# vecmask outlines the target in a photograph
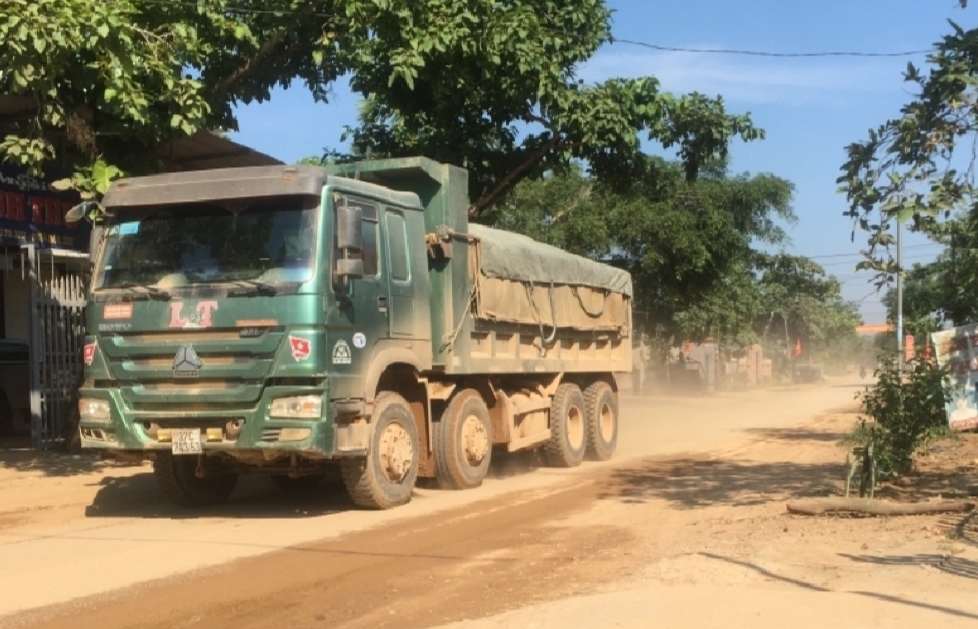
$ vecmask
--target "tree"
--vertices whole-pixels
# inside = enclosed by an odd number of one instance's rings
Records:
[[[849,211],[857,229],[868,232],[869,257],[856,268],[870,268],[879,271],[878,285],[883,286],[894,273],[902,272],[891,259],[883,259],[877,248],[888,248],[894,241],[890,228],[895,221],[910,223],[912,229],[933,230],[941,219],[948,219],[957,211],[973,213],[976,201],[974,176],[975,154],[972,149],[978,136],[978,54],[978,29],[966,30],[951,22],[952,32],[936,44],[936,51],[928,56],[929,72],[923,72],[909,62],[903,78],[911,87],[914,98],[901,109],[901,116],[870,130],[868,140],[850,144],[838,183],[847,196]]]
[[[761,296],[761,315],[756,319],[755,328],[759,336],[767,345],[779,348],[782,353],[800,343],[805,354],[812,356],[835,354],[846,360],[851,353],[861,351],[862,347],[857,341],[856,328],[862,321],[855,303],[844,301],[841,292],[841,283],[834,277],[826,274],[821,266],[809,258],[782,253],[771,256],[764,256],[758,265],[760,270],[759,285]]]
[[[694,95],[678,99],[660,91],[655,79],[615,80],[591,87],[574,80],[574,69],[610,39],[609,12],[602,0],[522,0],[460,3],[456,0],[213,0],[190,2],[133,0],[93,3],[83,0],[8,0],[0,17],[0,93],[24,97],[25,115],[5,126],[0,152],[4,159],[35,168],[51,157],[63,137],[83,163],[90,164],[99,156],[135,172],[159,167],[147,156],[168,139],[208,128],[236,129],[233,105],[268,99],[272,88],[302,81],[317,99],[327,100],[332,82],[344,73],[367,100],[363,124],[353,133],[357,149],[382,154],[421,154],[471,169],[476,214],[522,179],[580,158],[588,159],[593,171],[609,179],[628,175],[643,131],[666,147],[677,146],[690,178],[709,157],[724,154],[733,135],[751,139],[761,135],[747,116],[727,116],[721,100]]]
[[[903,306],[904,330],[921,340],[928,334],[941,328],[946,324],[960,325],[978,321],[978,214],[971,212],[960,212],[958,216],[926,227],[926,232],[929,237],[944,248],[934,261],[926,264],[915,264],[905,272]],[[882,301],[887,307],[888,319],[891,323],[896,321],[896,291],[890,286]]]

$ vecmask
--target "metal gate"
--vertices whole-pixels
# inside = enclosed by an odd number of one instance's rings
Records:
[[[59,445],[65,438],[63,427],[72,409],[83,368],[82,349],[85,330],[84,306],[89,272],[88,255],[80,252],[43,249],[28,245],[23,247],[27,258],[30,277],[30,339],[31,429],[33,446],[39,450]]]

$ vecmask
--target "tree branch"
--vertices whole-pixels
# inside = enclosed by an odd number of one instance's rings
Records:
[[[526,171],[538,163],[562,141],[555,133],[551,138],[530,155],[524,162],[509,172],[496,183],[492,188],[487,191],[474,203],[468,209],[469,218],[477,218],[501,196],[516,184]]]
[[[246,77],[267,60],[273,51],[294,28],[290,25],[280,29],[262,44],[257,51],[232,73],[216,85],[211,95],[216,98],[224,97],[234,84]],[[323,0],[313,0],[302,9],[297,15],[297,19],[309,16],[321,6]]]

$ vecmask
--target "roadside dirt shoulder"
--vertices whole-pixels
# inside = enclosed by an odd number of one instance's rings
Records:
[[[610,525],[628,531],[633,544],[623,547],[616,578],[595,586],[588,596],[567,598],[476,621],[451,624],[452,629],[484,629],[520,626],[538,629],[578,626],[646,627],[652,619],[666,627],[752,626],[759,627],[871,626],[875,627],[972,626],[978,618],[974,589],[978,578],[978,513],[884,518],[791,516],[784,511],[787,499],[842,494],[845,450],[838,442],[858,419],[851,412],[826,415],[805,428],[759,431],[750,445],[709,455],[654,461],[612,472],[593,507],[568,519],[563,525],[583,530]],[[978,434],[936,443],[917,463],[917,473],[883,489],[888,498],[909,501],[943,498],[968,499],[978,478]]]

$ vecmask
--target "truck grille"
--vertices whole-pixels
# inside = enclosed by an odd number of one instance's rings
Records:
[[[113,378],[118,382],[124,399],[133,410],[159,411],[173,408],[206,405],[227,409],[252,407],[260,398],[263,382],[271,369],[275,354],[285,333],[280,329],[266,329],[260,336],[242,337],[237,330],[182,330],[169,332],[117,333],[103,337],[100,344]],[[181,347],[189,343],[200,362],[196,377],[174,377],[174,362]]]

